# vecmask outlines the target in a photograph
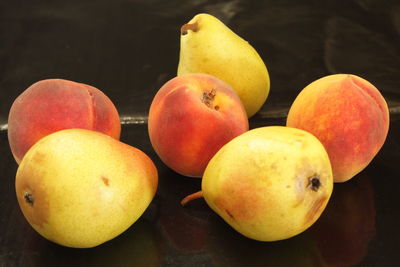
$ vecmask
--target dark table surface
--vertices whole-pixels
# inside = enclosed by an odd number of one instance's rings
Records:
[[[400,221],[398,199],[400,195],[399,166],[400,156],[400,4],[398,0],[304,1],[277,0],[273,1],[184,1],[172,0],[60,1],[40,0],[34,1],[2,0],[0,7],[0,266],[341,266],[398,266],[398,245],[400,241]],[[391,114],[389,134],[384,146],[369,166],[349,182],[335,185],[331,201],[319,220],[310,228],[298,236],[280,242],[264,243],[247,239],[233,230],[201,200],[193,201],[188,207],[182,208],[179,203],[181,198],[200,189],[200,180],[181,176],[166,167],[158,158],[150,144],[147,132],[147,112],[154,94],[164,83],[176,75],[179,51],[179,27],[201,11],[215,15],[256,48],[267,65],[271,79],[271,93],[264,106],[250,121],[250,128],[271,125],[284,125],[288,108],[300,90],[316,79],[333,73],[352,73],[367,79],[377,87],[388,102]],[[121,116],[122,126],[121,140],[142,150],[152,158],[159,170],[159,186],[155,198],[143,216],[122,235],[98,247],[90,249],[75,249],[63,247],[47,241],[33,230],[22,215],[16,199],[14,185],[15,174],[18,167],[11,154],[7,138],[7,115],[13,100],[32,83],[45,78],[62,78],[92,85],[102,90],[114,102]]]

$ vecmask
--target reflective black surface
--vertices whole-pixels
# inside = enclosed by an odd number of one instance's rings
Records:
[[[396,1],[361,0],[345,1],[206,1],[117,0],[113,1],[29,1],[5,0],[0,2],[0,258],[0,266],[340,266],[396,266],[398,261],[397,245],[400,241],[399,195],[400,129],[400,3]],[[146,120],[149,105],[155,93],[163,83],[175,76],[178,62],[180,26],[199,12],[208,12],[217,16],[257,49],[268,67],[271,79],[270,96],[261,111],[250,120],[251,128],[269,125],[284,125],[287,110],[297,93],[310,82],[325,75],[336,73],[354,73],[374,83],[389,103],[391,114],[389,134],[385,145],[370,165],[349,182],[335,185],[334,192],[326,210],[316,224],[302,234],[287,240],[270,243],[257,242],[241,236],[209,209],[203,200],[196,200],[183,209],[179,203],[181,198],[200,189],[200,180],[183,177],[170,170],[160,161],[149,143]],[[159,186],[156,197],[140,220],[119,237],[93,249],[74,249],[62,247],[45,240],[34,231],[22,216],[15,195],[14,182],[17,166],[10,152],[7,137],[7,115],[13,100],[27,87],[38,80],[57,77],[85,83],[98,87],[111,98],[120,113],[123,124],[121,140],[142,150],[153,159],[159,171]]]

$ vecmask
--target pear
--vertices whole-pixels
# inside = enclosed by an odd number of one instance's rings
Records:
[[[198,14],[186,24],[181,27],[180,50],[180,55],[177,74],[178,76],[189,73],[206,73],[217,77],[231,85],[241,100],[245,108],[248,117],[253,116],[262,106],[265,102],[268,96],[270,87],[270,81],[267,69],[262,59],[255,49],[246,41],[236,34],[223,23],[214,16],[207,14]]]
[[[233,139],[219,150],[207,165],[202,181],[202,190],[185,198],[181,204],[185,204],[192,199],[203,196],[208,205],[238,232],[249,238],[261,241],[275,241],[290,238],[302,232],[308,228],[318,219],[325,208],[331,195],[333,187],[333,181],[331,165],[326,151],[318,139],[309,133],[298,129],[280,126],[268,126],[251,130]]]
[[[152,200],[156,191],[158,179],[156,167],[148,156],[140,150],[116,140],[109,136],[98,132],[80,129],[69,129],[55,132],[41,139],[30,148],[19,166],[16,176],[16,193],[19,204],[24,216],[35,230],[45,238],[61,245],[69,247],[84,248],[97,246],[119,235],[132,225],[144,212]]]

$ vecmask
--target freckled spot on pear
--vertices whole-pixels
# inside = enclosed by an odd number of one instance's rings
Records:
[[[34,205],[34,198],[32,194],[28,192],[25,192],[24,194],[24,198],[27,204],[28,204],[32,206]]]

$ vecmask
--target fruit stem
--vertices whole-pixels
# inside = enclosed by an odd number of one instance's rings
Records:
[[[186,24],[185,24],[182,26],[180,32],[181,30],[181,35],[186,35],[188,32],[188,30],[192,30],[193,32],[197,32],[198,30],[198,24],[196,21],[195,23],[189,24],[190,23]]]
[[[203,196],[203,192],[201,191],[197,191],[199,192],[196,192],[187,196],[183,199],[182,199],[180,203],[181,203],[182,206],[184,206],[189,202],[195,199],[202,198]]]
[[[217,90],[213,89],[209,92],[203,92],[202,101],[207,107],[216,109],[217,111],[219,108],[218,106],[214,107],[212,104],[213,101],[216,95],[216,91]]]

